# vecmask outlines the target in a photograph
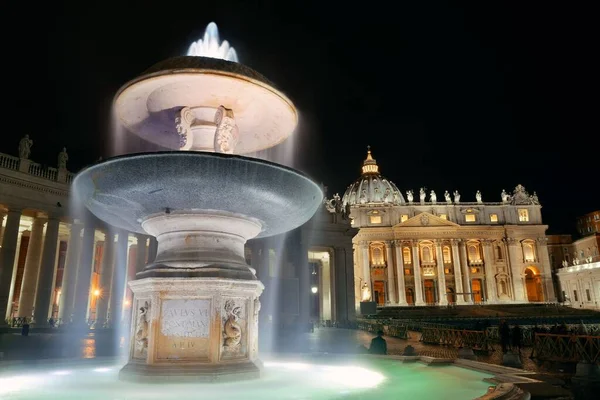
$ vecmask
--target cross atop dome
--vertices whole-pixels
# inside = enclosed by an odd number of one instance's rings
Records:
[[[367,149],[367,158],[364,160],[362,170],[362,174],[379,174],[378,167],[378,166],[375,159],[373,159],[370,148],[371,148],[368,144]]]

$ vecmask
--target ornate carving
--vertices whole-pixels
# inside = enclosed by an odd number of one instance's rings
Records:
[[[506,237],[501,240],[508,245],[513,245],[517,243],[517,240],[514,238],[510,237]]]
[[[136,358],[142,358],[146,357],[147,353],[148,345],[149,323],[150,319],[149,316],[150,308],[150,304],[146,299],[138,309],[137,313],[135,333],[134,356]]]
[[[58,154],[58,169],[66,169],[66,165],[69,157],[66,151],[66,147],[63,147],[62,151]]]
[[[511,201],[511,197],[503,188],[501,194],[502,203],[506,204],[510,202]]]
[[[221,153],[232,154],[239,140],[239,130],[235,122],[233,110],[226,108],[223,106],[219,106],[214,121],[217,125],[217,128],[215,133],[214,146],[215,152]]]
[[[325,198],[323,202],[327,210],[331,213],[342,213],[343,211],[342,199],[339,195],[339,193],[335,193],[332,199],[329,200]]]
[[[19,156],[22,159],[29,159],[29,157],[31,152],[31,148],[33,145],[33,140],[29,139],[29,135],[27,133],[20,141],[18,146]]]
[[[414,197],[413,191],[412,190],[408,190],[406,193],[407,195],[407,199],[409,203],[413,203]]]
[[[421,225],[424,226],[428,226],[430,222],[429,217],[427,214],[423,214],[420,218]]]
[[[539,237],[536,239],[539,245],[547,245],[548,239],[547,237]]]
[[[252,351],[255,356],[258,352],[258,340],[259,318],[259,312],[261,308],[261,304],[259,299],[257,296],[254,300],[253,315],[253,335],[254,339],[252,344],[253,348]]]
[[[223,339],[223,350],[227,352],[238,352],[241,346],[242,330],[238,322],[242,315],[242,306],[236,304],[236,301],[232,299],[225,300],[224,310]]]
[[[515,187],[511,201],[511,205],[540,205],[539,200],[536,193],[532,196],[529,195],[524,186],[520,184]]]
[[[192,111],[189,107],[185,107],[180,110],[175,119],[176,130],[179,136],[179,146],[180,150],[187,150],[191,149],[193,142],[193,137],[192,133],[191,126],[195,118]]]

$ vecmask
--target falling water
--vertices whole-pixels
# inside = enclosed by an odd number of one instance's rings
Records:
[[[225,40],[220,44],[219,32],[216,23],[210,22],[207,26],[204,32],[203,38],[191,44],[187,53],[188,56],[194,56],[216,58],[239,63],[237,54],[234,48],[230,46],[229,42]]]

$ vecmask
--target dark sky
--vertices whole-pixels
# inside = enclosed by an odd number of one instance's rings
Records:
[[[573,233],[575,216],[600,208],[598,162],[599,143],[598,112],[598,31],[595,11],[585,2],[391,2],[393,9],[381,2],[193,1],[52,2],[39,6],[23,1],[4,5],[2,27],[4,122],[0,152],[15,154],[19,138],[28,132],[35,142],[32,152],[33,160],[53,165],[62,146],[68,146],[70,170],[76,170],[101,156],[110,156],[109,110],[113,94],[124,83],[161,59],[184,54],[192,41],[200,38],[208,21],[216,21],[222,36],[236,48],[241,62],[264,74],[292,99],[300,110],[301,122],[295,138],[298,167],[329,188],[329,195],[342,191],[358,176],[367,145],[371,145],[382,172],[402,190],[434,189],[440,197],[445,190],[459,189],[464,201],[474,201],[475,190],[482,190],[484,201],[499,201],[501,189],[512,190],[519,183],[539,195],[549,232]]]

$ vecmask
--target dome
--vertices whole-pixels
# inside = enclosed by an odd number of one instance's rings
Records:
[[[380,175],[378,166],[373,158],[369,147],[368,146],[367,158],[364,160],[362,168],[362,175],[352,184],[347,189],[343,196],[342,201],[344,208],[348,203],[350,206],[371,204],[376,205],[400,205],[406,203],[401,193],[394,183]]]

